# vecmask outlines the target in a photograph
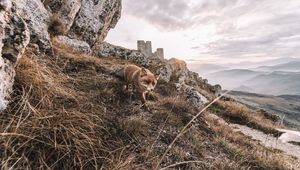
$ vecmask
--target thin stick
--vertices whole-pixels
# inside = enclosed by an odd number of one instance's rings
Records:
[[[185,162],[181,162],[170,165],[166,167],[159,169],[162,170],[163,170],[173,167],[184,164],[193,163],[206,164],[208,164],[202,161],[183,161]]]
[[[176,142],[178,138],[186,132],[186,130],[193,121],[198,118],[201,114],[202,113],[207,110],[210,106],[219,100],[220,100],[220,98],[224,96],[230,92],[231,91],[226,91],[228,92],[224,93],[218,97],[216,98],[206,106],[196,115],[186,124],[180,132],[174,139],[171,143],[167,148],[163,155],[157,164],[155,169],[158,170],[159,168],[159,166],[164,158],[170,150],[175,142]]]

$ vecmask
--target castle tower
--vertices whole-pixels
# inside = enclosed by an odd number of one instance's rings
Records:
[[[151,57],[152,55],[152,46],[151,41],[147,41],[145,45],[145,53],[147,57]]]
[[[140,52],[144,53],[145,49],[146,49],[146,45],[144,41],[142,40],[138,40],[137,43],[137,48]]]
[[[162,48],[157,48],[156,54],[156,58],[157,57],[162,60],[163,58],[164,60],[164,49]]]

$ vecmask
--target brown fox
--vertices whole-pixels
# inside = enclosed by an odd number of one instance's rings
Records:
[[[126,90],[127,88],[127,91],[130,84],[134,87],[133,88],[138,94],[143,105],[143,106],[147,107],[146,100],[146,93],[148,93],[151,91],[153,91],[157,83],[158,78],[159,80],[159,75],[155,75],[152,73],[147,69],[139,67],[135,65],[127,65],[117,73],[117,75],[123,78],[126,82]]]

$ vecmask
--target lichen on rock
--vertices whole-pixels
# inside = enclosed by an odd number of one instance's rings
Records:
[[[145,55],[140,52],[136,50],[132,50],[110,44],[111,43],[104,42],[104,43],[97,45],[93,47],[93,54],[99,57],[109,57],[113,56],[114,57],[118,57],[130,60],[134,62],[143,66],[148,66],[150,61],[149,60]]]
[[[66,36],[57,36],[54,41],[55,41],[69,48],[73,51],[80,52],[80,53],[89,54],[91,53],[91,49],[89,45],[85,42],[80,40],[74,39],[72,39]]]
[[[6,108],[12,89],[14,81],[15,73],[14,68],[29,42],[29,30],[26,23],[24,21],[17,13],[12,13],[10,7],[9,3],[5,1],[5,7],[0,12],[0,56],[1,54],[0,61],[0,111]],[[1,0],[0,6],[3,5]]]

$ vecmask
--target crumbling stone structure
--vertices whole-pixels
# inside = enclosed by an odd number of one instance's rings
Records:
[[[138,40],[137,43],[137,49],[147,57],[153,57],[158,58],[162,60],[164,59],[164,50],[163,48],[159,48],[154,52],[152,52],[152,45],[151,41],[146,41],[146,42],[143,40]]]

